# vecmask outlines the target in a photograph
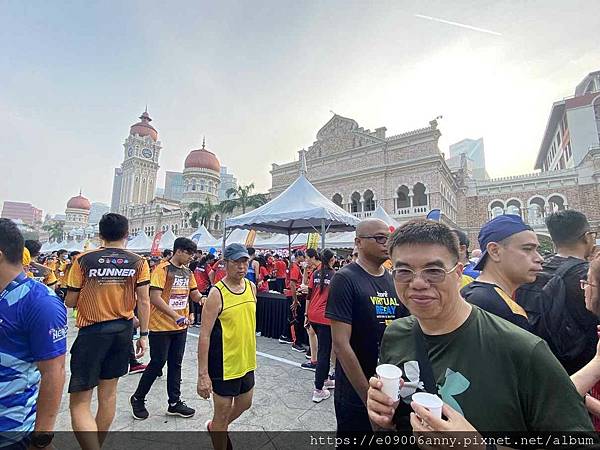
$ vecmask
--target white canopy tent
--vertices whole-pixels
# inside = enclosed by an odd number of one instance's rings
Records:
[[[371,215],[371,218],[376,218],[382,220],[389,226],[395,227],[394,228],[394,229],[399,227],[400,225],[396,220],[389,216],[387,212],[385,211],[381,205],[378,205]]]
[[[293,234],[319,232],[321,236],[321,244],[324,249],[327,231],[337,232],[354,230],[359,221],[355,216],[347,212],[321,194],[304,176],[305,169],[301,169],[301,175],[282,194],[259,208],[234,218],[226,220],[223,244],[227,235],[227,229],[241,229],[263,231],[288,235],[288,248],[291,248],[291,238]],[[305,167],[305,161],[301,160],[301,167]]]
[[[175,239],[177,238],[171,229],[168,229],[162,236],[159,242],[159,249],[161,250],[168,249],[172,249],[174,244]]]
[[[142,231],[127,243],[127,249],[129,250],[141,252],[148,252],[151,250],[153,241],[144,231]]]
[[[279,249],[288,248],[289,243],[288,236],[281,234],[276,234],[276,235],[266,238],[257,239],[255,243],[254,242],[254,247],[258,249]],[[299,246],[306,245],[308,240],[309,234],[307,233],[303,233],[301,234],[297,234],[290,236],[290,239],[292,246]]]
[[[41,253],[50,253],[54,251],[56,251],[62,248],[61,245],[66,245],[66,243],[60,243],[56,242],[50,243],[52,242],[47,242],[42,245],[42,246],[40,250]]]
[[[343,233],[339,233],[327,237],[327,242],[329,247],[334,248],[353,249],[355,245],[354,241],[355,237],[355,232],[345,232]]]
[[[218,247],[220,241],[215,238],[206,228],[202,223],[198,228],[189,238],[197,244],[198,248],[204,250],[215,246],[215,242]]]

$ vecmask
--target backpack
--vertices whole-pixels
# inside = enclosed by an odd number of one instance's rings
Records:
[[[530,331],[546,341],[556,358],[563,364],[576,358],[587,348],[587,334],[571,313],[566,293],[565,275],[572,269],[587,262],[579,260],[570,260],[561,265],[553,274],[546,272],[540,272],[535,282],[521,286],[516,292],[516,301],[527,313],[531,329]]]

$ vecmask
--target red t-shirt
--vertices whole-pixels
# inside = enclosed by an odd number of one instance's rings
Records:
[[[281,260],[276,260],[274,263],[275,266],[276,278],[286,278],[287,269],[287,265],[284,261],[280,259]]]
[[[292,263],[290,268],[289,273],[286,279],[284,294],[289,297],[292,295],[290,288],[290,281],[295,281],[297,290],[302,282],[302,271],[297,263]]]
[[[223,260],[219,260],[212,266],[212,270],[214,273],[214,278],[213,283],[215,284],[224,278],[225,278],[226,274],[225,261]]]
[[[328,299],[330,282],[335,273],[334,269],[325,269],[324,274],[324,285],[322,291],[320,287],[321,279],[321,271],[318,267],[313,273],[309,281],[309,287],[311,290],[311,294],[309,306],[307,314],[309,322],[318,324],[327,325],[331,324],[330,320],[325,317],[325,313]]]
[[[269,288],[269,284],[267,280],[268,277],[270,272],[269,271],[265,266],[260,266],[259,273],[259,279],[262,281],[259,281],[258,286],[257,288],[259,292],[268,292]]]
[[[194,275],[197,285],[198,291],[203,294],[209,288],[211,284],[210,282],[209,275],[212,271],[212,270],[209,264],[204,265],[206,266],[197,266],[194,271]]]

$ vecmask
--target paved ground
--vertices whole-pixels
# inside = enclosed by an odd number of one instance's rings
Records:
[[[333,397],[318,404],[313,403],[311,399],[315,372],[300,369],[299,364],[306,361],[304,355],[291,350],[289,345],[280,344],[277,340],[261,337],[257,337],[258,349],[255,392],[253,406],[232,425],[231,429],[237,431],[335,431],[335,418],[333,404]],[[143,421],[134,420],[131,414],[128,399],[135,390],[141,374],[128,375],[122,378],[119,383],[117,405],[117,413],[112,427],[113,431],[203,431],[205,421],[212,417],[212,401],[203,400],[196,394],[198,328],[190,328],[183,365],[182,398],[191,407],[196,409],[196,416],[190,419],[167,416],[166,371],[163,379],[157,379],[148,396],[146,405],[150,413],[150,417]],[[56,429],[67,431],[71,430],[68,402],[68,395],[65,390]],[[76,329],[71,318],[69,337],[70,344],[75,340]],[[67,362],[67,385],[70,376]],[[145,363],[149,360],[149,356],[144,356]]]

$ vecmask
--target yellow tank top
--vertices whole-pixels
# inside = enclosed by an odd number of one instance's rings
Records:
[[[245,290],[239,294],[233,293],[221,280],[214,286],[220,292],[222,303],[221,311],[215,323],[211,336],[209,354],[209,376],[214,379],[221,380],[229,380],[243,377],[247,373],[256,369],[256,300],[250,282],[245,278]]]

